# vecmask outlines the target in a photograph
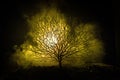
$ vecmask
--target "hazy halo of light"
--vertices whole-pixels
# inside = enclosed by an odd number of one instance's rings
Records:
[[[57,44],[57,38],[54,33],[49,33],[45,36],[47,37],[44,39],[45,44],[51,47],[51,46],[55,46],[53,45]]]
[[[30,31],[27,33],[34,38],[31,39],[34,41],[36,41],[36,43],[39,43],[38,39],[39,40],[43,41],[44,43],[50,47],[53,46],[61,41],[68,38],[66,37],[68,36],[64,36],[69,32],[71,28],[67,25],[66,21],[65,16],[64,16],[58,11],[54,8],[45,9],[47,8],[45,8],[40,14],[39,12],[33,16],[29,17],[31,18],[27,20],[29,25],[30,25]],[[73,55],[69,58],[67,58],[64,62],[65,65],[73,66],[79,66],[82,64],[92,62],[102,62],[102,57],[104,54],[104,45],[102,41],[97,38],[96,37],[97,33],[96,35],[94,28],[95,30],[95,25],[91,24],[89,24],[83,25],[82,23],[75,27],[74,29],[75,33],[77,36],[72,39],[79,40],[79,44],[68,44],[71,45],[75,45],[75,48],[80,51],[74,55]],[[24,43],[19,46],[21,47],[16,49],[16,53],[12,56],[13,60],[20,66],[24,67],[25,68],[32,66],[56,66],[57,64],[50,56],[45,53],[41,52],[40,54],[37,54],[31,51],[31,49],[35,46],[30,44],[29,38],[28,40],[24,41]],[[43,43],[39,44],[41,45],[34,45],[41,47],[42,44],[43,46]],[[56,19],[56,22],[53,22],[52,19]],[[84,44],[85,41],[87,41],[88,42]],[[34,48],[34,49],[38,50],[35,48]],[[22,52],[21,50],[22,47]],[[80,36],[81,35],[83,36]],[[74,65],[73,64],[74,62]]]

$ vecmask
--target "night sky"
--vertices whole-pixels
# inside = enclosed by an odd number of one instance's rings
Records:
[[[2,35],[1,40],[0,58],[1,56],[0,61],[2,63],[6,63],[10,55],[14,52],[13,47],[14,45],[18,45],[22,44],[25,39],[25,36],[28,30],[27,25],[24,18],[21,16],[23,16],[23,12],[27,12],[27,13],[36,11],[35,7],[33,6],[37,3],[48,5],[53,2],[50,1],[56,2],[57,5],[62,12],[66,15],[68,15],[82,19],[83,22],[97,22],[100,24],[102,33],[101,32],[102,39],[105,44],[105,52],[107,53],[104,58],[104,62],[110,64],[118,64],[116,63],[120,61],[117,61],[120,56],[118,53],[116,55],[115,40],[115,30],[116,32],[114,25],[114,15],[112,14],[113,10],[113,5],[111,2],[99,1],[94,2],[88,1],[79,1],[78,3],[78,0],[58,0],[60,1],[54,0],[43,0],[37,1],[33,0],[29,1],[21,0],[16,0],[16,2],[9,0],[11,1],[8,1],[0,3],[1,12],[0,14],[2,23],[1,25],[0,32]],[[115,56],[118,55],[117,57]]]

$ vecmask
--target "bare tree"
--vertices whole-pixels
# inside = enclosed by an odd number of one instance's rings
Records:
[[[33,51],[35,53],[41,54],[43,53],[50,56],[52,58],[57,61],[60,68],[62,67],[62,64],[65,59],[70,56],[79,52],[80,53],[87,53],[88,56],[90,52],[92,52],[93,51],[89,49],[91,44],[90,41],[94,41],[96,39],[95,36],[95,31],[91,29],[94,29],[92,25],[92,28],[91,25],[83,24],[80,25],[73,30],[72,31],[74,32],[71,32],[71,28],[70,27],[66,22],[65,17],[61,14],[59,14],[56,10],[52,9],[50,11],[48,10],[47,12],[45,11],[39,15],[34,16],[30,19],[28,19],[28,22],[31,27],[30,26],[30,30],[28,34],[31,38],[31,40],[30,42],[32,46],[31,51]]]
[[[58,62],[60,69],[62,67],[62,63],[65,58],[71,55],[72,55],[77,52],[76,48],[73,47],[75,46],[71,46],[72,39],[71,41],[69,41],[65,39],[61,40],[61,37],[57,39],[57,40],[56,42],[55,37],[54,39],[52,35],[50,38],[51,39],[45,38],[45,41],[40,42],[42,41],[38,40],[37,40],[39,44],[37,45],[39,46],[34,46],[36,47],[32,48],[32,52],[33,51],[36,53],[42,53],[42,52],[49,55],[52,59],[53,57],[55,61],[56,60]]]
[[[70,28],[65,22],[64,18],[59,18],[59,16],[54,17],[54,16],[51,17],[47,16],[43,18],[39,17],[38,21],[33,24],[35,24],[34,26],[36,27],[32,27],[30,32],[29,35],[31,37],[32,37],[31,43],[32,41],[32,46],[31,51],[36,52],[34,53],[39,53],[39,54],[43,53],[48,55],[52,58],[58,62],[60,68],[62,67],[62,63],[66,57],[67,57],[77,52],[78,52],[76,48],[73,46],[71,45],[74,43],[74,39],[71,37],[69,33],[70,33]]]

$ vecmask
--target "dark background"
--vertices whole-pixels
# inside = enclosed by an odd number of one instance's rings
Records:
[[[61,10],[63,12],[67,15],[68,15],[82,19],[83,22],[97,22],[100,24],[102,33],[101,32],[102,39],[105,44],[105,50],[106,54],[104,58],[104,63],[110,64],[113,65],[119,65],[120,63],[120,56],[119,51],[120,53],[119,46],[119,42],[120,38],[118,32],[119,34],[119,7],[117,4],[117,2],[104,1],[100,0],[94,1],[79,1],[78,3],[78,0],[42,0],[38,1],[34,0],[18,0],[14,1],[10,0],[12,1],[5,1],[0,3],[0,17],[2,24],[1,22],[0,28],[0,32],[1,36],[0,41],[1,39],[0,48],[0,61],[3,67],[6,65],[9,59],[9,56],[14,52],[13,47],[15,45],[19,45],[23,43],[25,38],[25,36],[28,30],[27,25],[24,18],[22,17],[23,12],[29,12],[33,13],[36,11],[35,6],[35,4],[40,3],[41,5],[46,4],[44,5],[48,5],[51,3],[56,3],[57,5]]]

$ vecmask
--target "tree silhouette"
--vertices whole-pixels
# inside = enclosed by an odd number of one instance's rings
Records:
[[[37,18],[35,22],[31,21],[28,22],[33,24],[30,24],[35,26],[36,27],[31,27],[31,31],[29,33],[30,38],[31,36],[31,40],[32,46],[31,51],[36,52],[34,53],[39,53],[39,54],[43,53],[50,56],[52,58],[58,62],[60,68],[62,67],[62,63],[66,57],[67,57],[79,51],[75,48],[76,47],[71,45],[73,45],[75,40],[74,40],[70,34],[70,29],[69,24],[68,26],[65,22],[65,18],[63,17],[64,16],[59,14],[55,15],[51,13],[55,12],[55,13],[57,12],[53,10],[53,12],[49,12],[49,15],[44,15],[43,13],[43,16],[39,16],[35,17]]]
[[[28,66],[24,63],[30,63],[30,65],[35,66],[43,66],[47,64],[50,65],[51,65],[51,60],[57,62],[60,68],[62,68],[63,64],[69,64],[69,62],[72,65],[74,61],[78,61],[73,65],[78,64],[80,64],[80,61],[87,62],[94,62],[98,60],[100,60],[101,57],[100,57],[103,52],[103,47],[102,43],[99,39],[97,35],[98,34],[99,34],[95,27],[95,25],[91,24],[77,24],[79,25],[74,24],[68,25],[66,21],[67,20],[65,16],[54,8],[49,8],[51,9],[44,9],[39,13],[33,16],[27,17],[28,24],[30,28],[25,41],[20,47],[21,48],[16,49],[16,53],[14,56],[14,58],[18,58],[17,62],[19,65],[26,66],[24,65]],[[54,62],[52,62],[53,64],[54,66]],[[24,58],[24,62],[23,60]],[[45,64],[43,63],[47,63]],[[72,26],[74,27],[71,27]],[[73,60],[74,59],[76,60]],[[71,63],[70,62],[71,60]],[[56,63],[55,64],[56,66]]]

